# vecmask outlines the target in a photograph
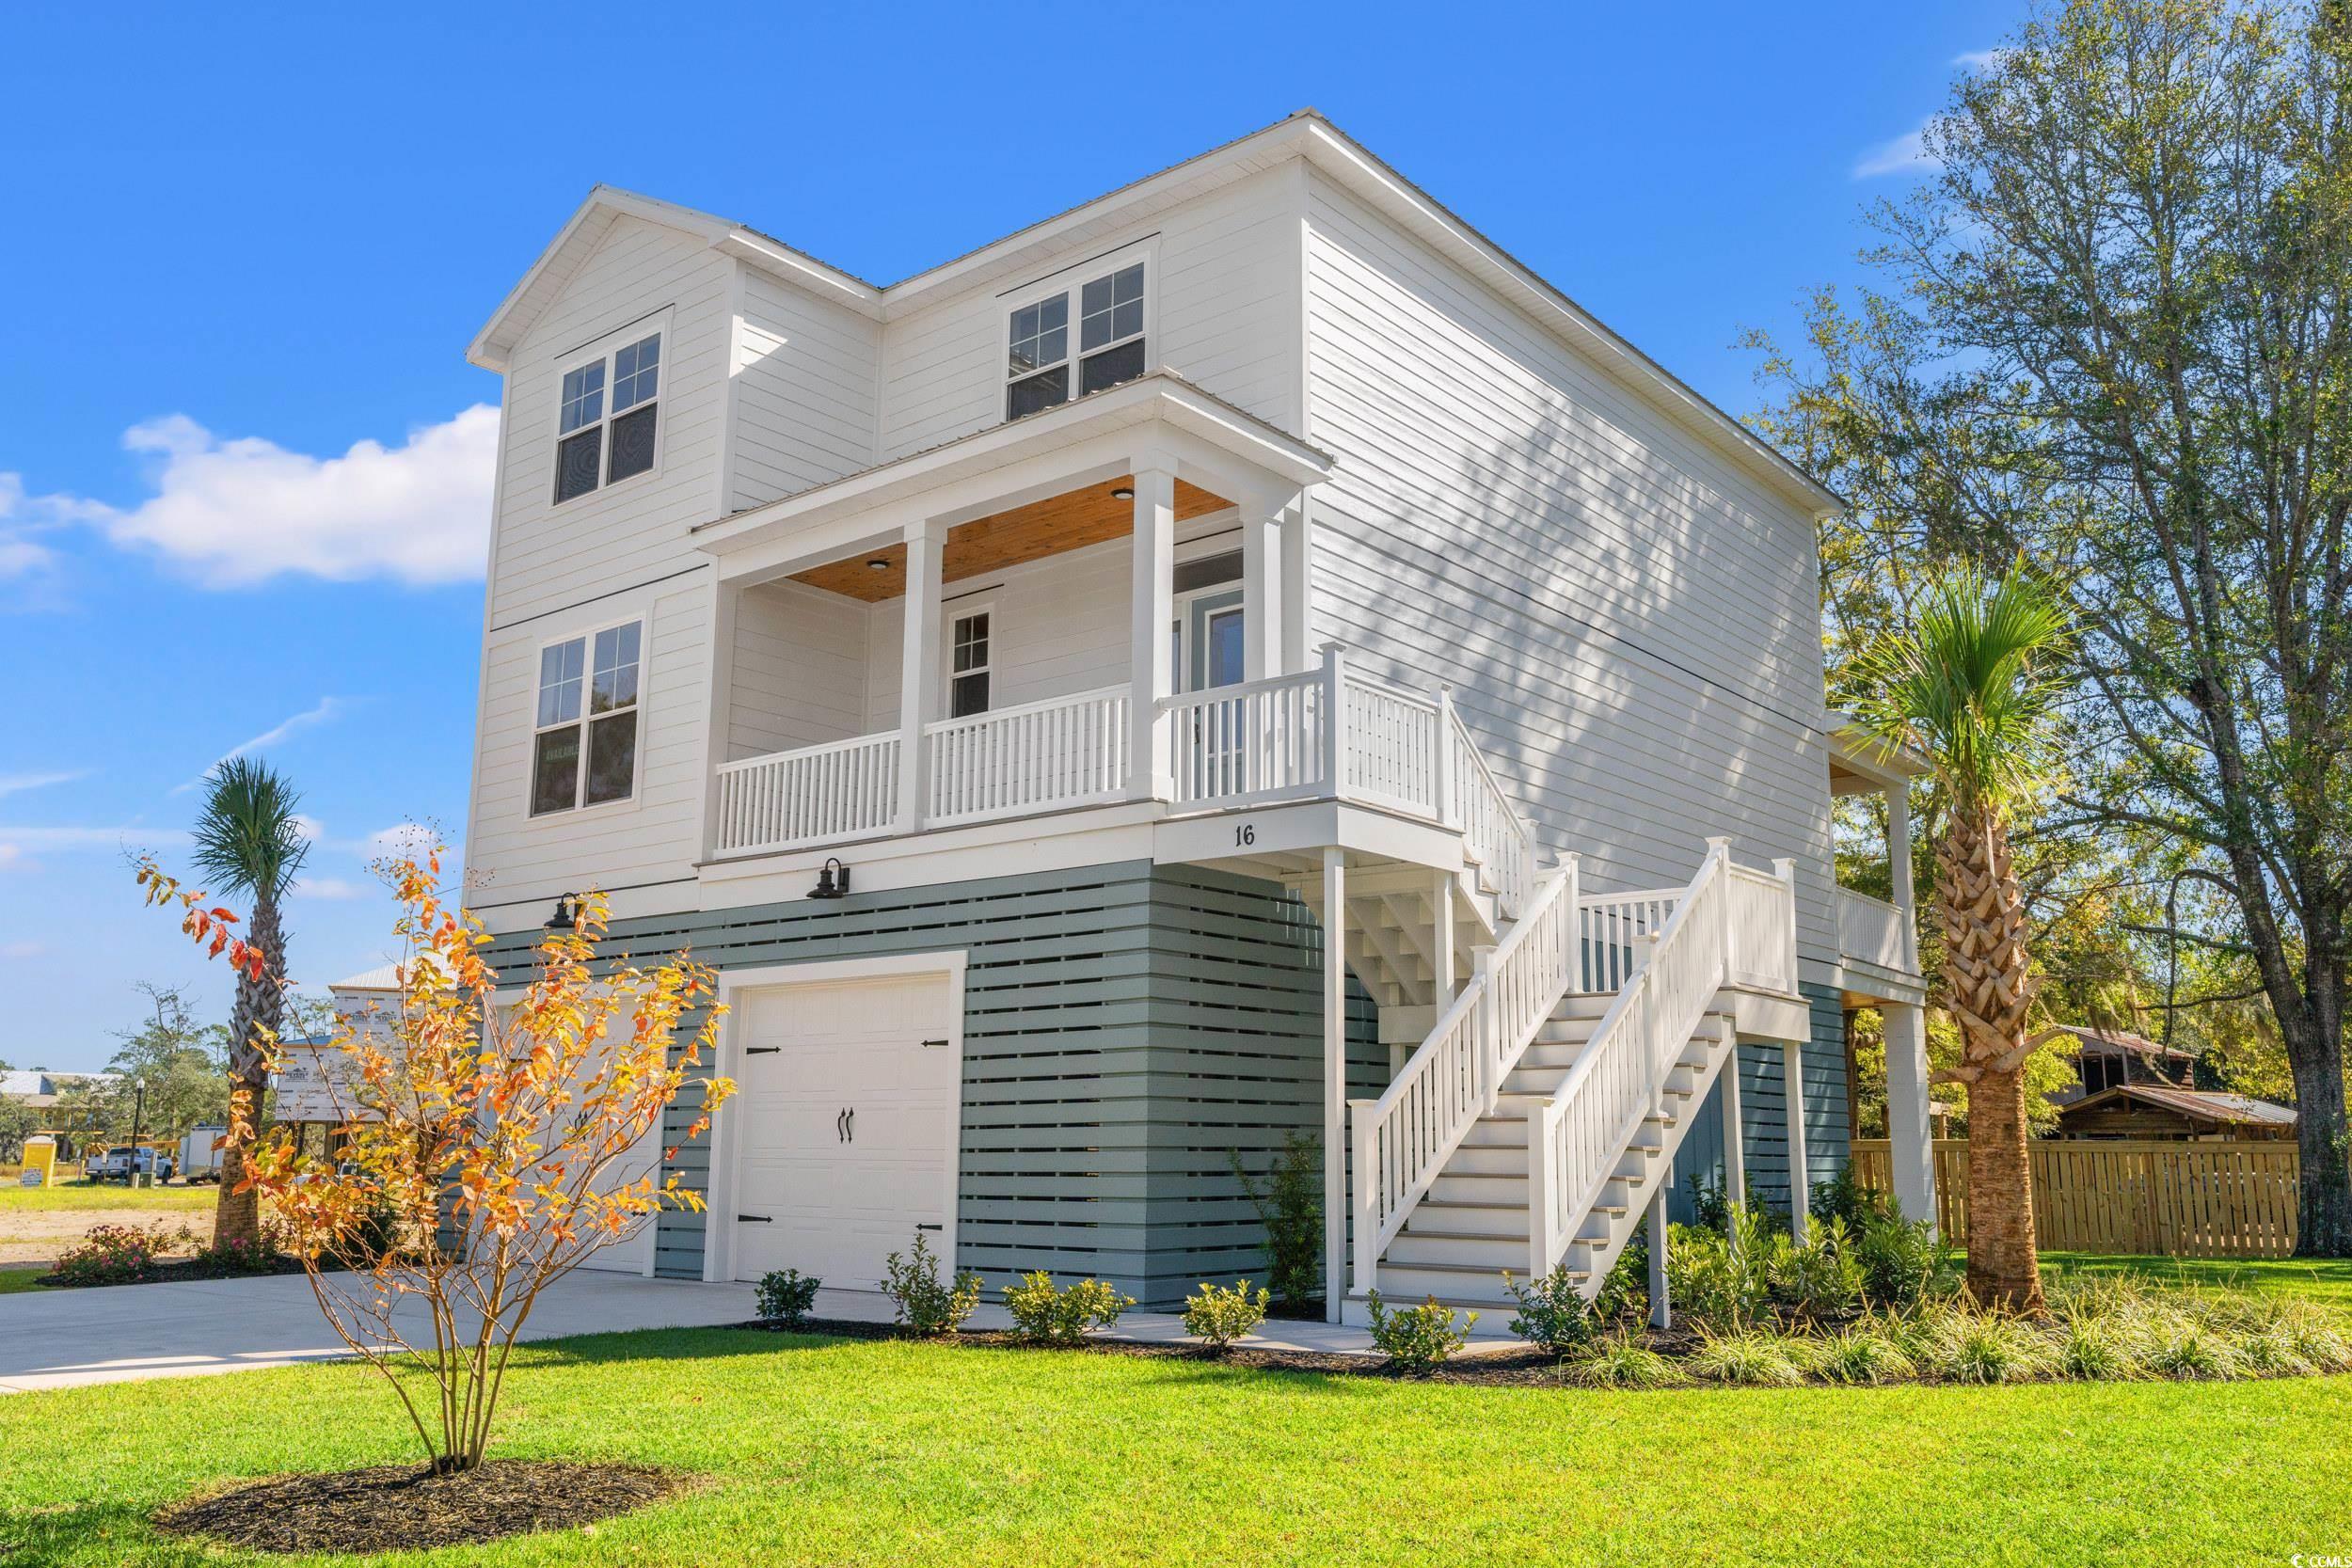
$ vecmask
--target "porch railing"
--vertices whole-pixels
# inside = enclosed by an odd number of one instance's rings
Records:
[[[892,830],[898,812],[900,736],[893,731],[728,763],[717,768],[714,847],[722,854],[776,850],[885,834]]]
[[[929,757],[926,823],[944,825],[1111,801],[1125,797],[1130,775],[1128,726],[1129,689],[1119,686],[933,723],[925,729]]]
[[[1836,918],[1840,956],[1900,974],[1917,974],[1915,933],[1903,911],[1889,902],[1842,887],[1836,890]]]

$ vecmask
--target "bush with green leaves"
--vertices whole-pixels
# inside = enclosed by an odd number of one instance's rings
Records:
[[[1620,1331],[1604,1335],[1574,1354],[1564,1366],[1567,1380],[1591,1387],[1624,1389],[1653,1389],[1676,1386],[1689,1380],[1673,1361],[1635,1340],[1629,1334]]]
[[[1297,1311],[1321,1299],[1324,1291],[1321,1143],[1315,1136],[1294,1131],[1285,1134],[1283,1145],[1263,1181],[1249,1175],[1237,1149],[1230,1154],[1232,1169],[1263,1227],[1269,1287],[1274,1300],[1288,1311]]]
[[[757,1283],[756,1310],[759,1320],[796,1328],[804,1323],[814,1306],[821,1283],[818,1277],[803,1275],[796,1268],[767,1273]]]
[[[151,1281],[160,1276],[162,1260],[172,1246],[192,1239],[184,1226],[175,1234],[167,1234],[160,1223],[144,1227],[103,1223],[88,1228],[82,1243],[61,1254],[47,1277],[53,1285],[95,1286]]]
[[[1815,1220],[1838,1219],[1858,1235],[1871,1220],[1899,1216],[1899,1207],[1890,1196],[1874,1191],[1860,1180],[1854,1162],[1847,1161],[1829,1179],[1812,1185],[1808,1208]]]
[[[1854,1250],[1852,1234],[1840,1217],[1815,1220],[1802,1244],[1785,1232],[1775,1232],[1765,1241],[1764,1269],[1770,1300],[1804,1318],[1815,1320],[1839,1318],[1851,1312],[1862,1301],[1865,1271]]]
[[[1853,1253],[1861,1270],[1863,1297],[1871,1305],[1883,1308],[1903,1308],[1924,1301],[1948,1297],[1958,1291],[1962,1280],[1957,1253],[1935,1235],[1929,1223],[1903,1220],[1899,1208],[1890,1203],[1883,1212],[1866,1218],[1853,1241]]]
[[[1023,1275],[1020,1283],[1002,1288],[1016,1335],[1035,1342],[1067,1346],[1081,1342],[1088,1328],[1111,1328],[1135,1300],[1101,1279],[1089,1277],[1057,1290],[1049,1272],[1040,1270]]]
[[[1374,1290],[1368,1297],[1373,1342],[1402,1370],[1423,1371],[1440,1365],[1464,1345],[1480,1314],[1474,1310],[1466,1312],[1457,1327],[1455,1312],[1430,1296],[1422,1306],[1390,1308]]]
[[[1668,1302],[1677,1314],[1717,1332],[1735,1333],[1746,1327],[1766,1310],[1770,1302],[1766,1231],[1761,1218],[1754,1209],[1736,1205],[1731,1207],[1722,1230],[1702,1227],[1669,1226],[1666,1267]]]
[[[1804,1353],[1795,1348],[1806,1342],[1767,1331],[1745,1331],[1721,1336],[1704,1334],[1684,1363],[1691,1376],[1706,1381],[1757,1386],[1794,1386],[1804,1382],[1807,1367],[1799,1362]]]
[[[1594,1307],[1583,1299],[1576,1280],[1563,1263],[1543,1278],[1520,1283],[1506,1270],[1503,1275],[1504,1288],[1518,1308],[1507,1326],[1511,1333],[1554,1354],[1564,1354],[1590,1341],[1598,1328]]]
[[[1185,1302],[1183,1322],[1185,1332],[1221,1352],[1237,1340],[1248,1337],[1263,1321],[1270,1293],[1264,1286],[1258,1287],[1253,1298],[1249,1282],[1244,1278],[1228,1290],[1204,1281]]]
[[[894,1305],[898,1323],[924,1335],[946,1334],[959,1329],[977,1307],[984,1285],[979,1275],[968,1271],[956,1274],[950,1283],[942,1281],[940,1259],[930,1251],[924,1236],[917,1231],[910,1255],[894,1252],[886,1258],[883,1293]]]
[[[1820,1342],[1812,1369],[1827,1381],[1845,1384],[1874,1385],[1906,1380],[1915,1375],[1915,1364],[1895,1341],[1872,1323],[1851,1324]]]

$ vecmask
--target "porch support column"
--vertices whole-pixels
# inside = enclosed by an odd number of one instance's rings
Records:
[[[1744,1207],[1747,1201],[1744,1164],[1744,1143],[1740,1076],[1740,1047],[1736,1036],[1730,1049],[1730,1055],[1723,1069],[1722,1109],[1724,1121],[1724,1146],[1725,1164],[1725,1196],[1732,1205]]]
[[[732,759],[729,743],[734,687],[734,654],[738,615],[743,588],[736,581],[713,580],[710,612],[712,630],[711,681],[705,735],[705,776],[700,846],[703,858],[715,858],[729,846],[729,839],[755,839],[759,835],[741,825],[722,821],[718,768]]]
[[[1904,953],[1914,973],[1917,971],[1918,958],[1916,937],[1915,891],[1913,879],[1913,860],[1908,806],[1908,780],[1898,780],[1884,788],[1888,818],[1887,843],[1890,861],[1892,902],[1902,914],[1902,941]]]
[[[1334,845],[1323,849],[1323,893],[1325,944],[1323,988],[1324,1062],[1325,1259],[1327,1322],[1339,1323],[1343,1293],[1348,1207],[1345,1161],[1346,1032],[1345,880],[1343,851]]]
[[[1282,509],[1279,522],[1282,610],[1280,654],[1284,673],[1305,672],[1312,663],[1311,627],[1311,540],[1307,500],[1303,491]]]
[[[1172,464],[1151,466],[1138,460],[1134,475],[1132,578],[1131,688],[1129,712],[1130,793],[1139,799],[1166,799],[1170,792],[1170,759],[1167,726],[1160,721],[1159,703],[1172,692],[1173,671],[1170,628],[1173,618],[1174,475]]]
[[[1894,1191],[1905,1218],[1935,1224],[1934,1165],[1929,1103],[1930,1069],[1927,1055],[1923,1009],[1915,1005],[1883,1002],[1878,1005],[1883,1026],[1886,1066],[1888,1138]]]
[[[1791,1206],[1790,1222],[1792,1239],[1801,1245],[1806,1241],[1808,1229],[1809,1180],[1805,1139],[1803,1074],[1803,1042],[1795,1039],[1784,1042],[1784,1090],[1787,1118],[1787,1152]]]
[[[1649,1321],[1653,1327],[1663,1331],[1671,1326],[1671,1307],[1668,1290],[1666,1240],[1668,1232],[1667,1203],[1668,1181],[1661,1179],[1655,1188],[1648,1212],[1647,1233]]]
[[[1284,660],[1285,593],[1281,508],[1245,499],[1242,509],[1244,679],[1253,681],[1287,672]]]
[[[909,524],[905,531],[906,567],[900,705],[900,731],[897,830],[901,835],[917,832],[923,823],[926,781],[923,731],[936,718],[940,679],[939,625],[942,592],[942,558],[946,529],[925,520]]]
[[[1432,1027],[1453,1003],[1457,991],[1454,923],[1452,916],[1451,897],[1454,880],[1452,872],[1434,873],[1431,894],[1434,921],[1431,949],[1434,974],[1433,996],[1434,1014]]]

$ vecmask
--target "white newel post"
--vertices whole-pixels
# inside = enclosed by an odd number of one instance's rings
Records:
[[[1437,707],[1433,788],[1434,817],[1438,824],[1449,829],[1458,829],[1461,825],[1454,820],[1454,800],[1457,782],[1454,778],[1454,714],[1451,684],[1440,684],[1436,692]]]
[[[1251,682],[1284,673],[1285,587],[1283,578],[1282,524],[1280,510],[1253,502],[1246,503],[1242,519],[1244,678]]]
[[[1323,761],[1326,783],[1335,800],[1346,799],[1348,746],[1344,692],[1344,652],[1343,644],[1333,641],[1323,644],[1322,695],[1325,753]]]
[[[1776,878],[1782,883],[1784,899],[1783,966],[1781,973],[1790,992],[1798,990],[1800,972],[1797,951],[1795,884],[1795,859],[1784,857],[1773,859],[1772,864]]]
[[[1934,1170],[1929,1102],[1930,1069],[1927,1055],[1923,1008],[1914,1005],[1883,1003],[1879,1006],[1883,1025],[1886,1065],[1888,1137],[1894,1190],[1904,1218],[1935,1224]]]
[[[939,641],[945,528],[926,520],[909,524],[905,530],[906,569],[902,657],[897,831],[903,835],[917,832],[922,827],[926,798],[924,728],[937,717],[940,673]]]
[[[1722,912],[1722,958],[1724,984],[1730,984],[1738,973],[1739,949],[1735,913],[1729,887],[1730,838],[1724,836],[1711,836],[1706,839],[1709,858],[1723,862],[1717,873],[1721,893],[1716,904]]]
[[[1131,689],[1129,708],[1132,792],[1137,799],[1168,799],[1172,787],[1168,726],[1163,720],[1161,705],[1173,691],[1173,660],[1169,629],[1173,621],[1174,476],[1172,467],[1138,465],[1134,475],[1132,583]]]
[[[1810,1187],[1805,1141],[1803,1073],[1803,1042],[1793,1039],[1784,1042],[1784,1089],[1787,1117],[1787,1139],[1791,1207],[1790,1222],[1792,1238],[1800,1246],[1807,1240]]]
[[[1325,1106],[1324,1136],[1325,1187],[1324,1191],[1327,1322],[1339,1323],[1343,1291],[1348,1210],[1344,1115],[1346,1095],[1345,885],[1343,851],[1334,845],[1324,848],[1323,879],[1325,942],[1323,998]],[[1367,1183],[1368,1173],[1359,1171],[1359,1185]]]

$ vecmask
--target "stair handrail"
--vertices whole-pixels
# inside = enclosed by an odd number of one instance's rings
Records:
[[[1660,931],[1637,940],[1648,950],[1599,1021],[1574,1066],[1550,1096],[1530,1105],[1528,1118],[1530,1274],[1541,1279],[1561,1260],[1582,1219],[1625,1155],[1641,1122],[1660,1107],[1668,1075],[1728,974],[1727,962],[1729,844],[1717,838]],[[1597,1277],[1581,1282],[1587,1300],[1599,1289]]]
[[[1447,795],[1438,817],[1445,826],[1460,831],[1496,878],[1499,908],[1506,917],[1518,919],[1526,904],[1534,876],[1534,840],[1533,830],[1494,776],[1479,746],[1453,703],[1449,687],[1440,689],[1440,709],[1447,733],[1444,745]],[[1488,824],[1500,832],[1481,831]]]
[[[1580,880],[1578,856],[1567,854],[1533,892],[1520,917],[1498,944],[1474,950],[1472,976],[1378,1099],[1349,1101],[1352,1139],[1353,1280],[1358,1294],[1372,1289],[1379,1253],[1401,1228],[1471,1126],[1493,1108],[1501,1084],[1578,975],[1575,914]]]

